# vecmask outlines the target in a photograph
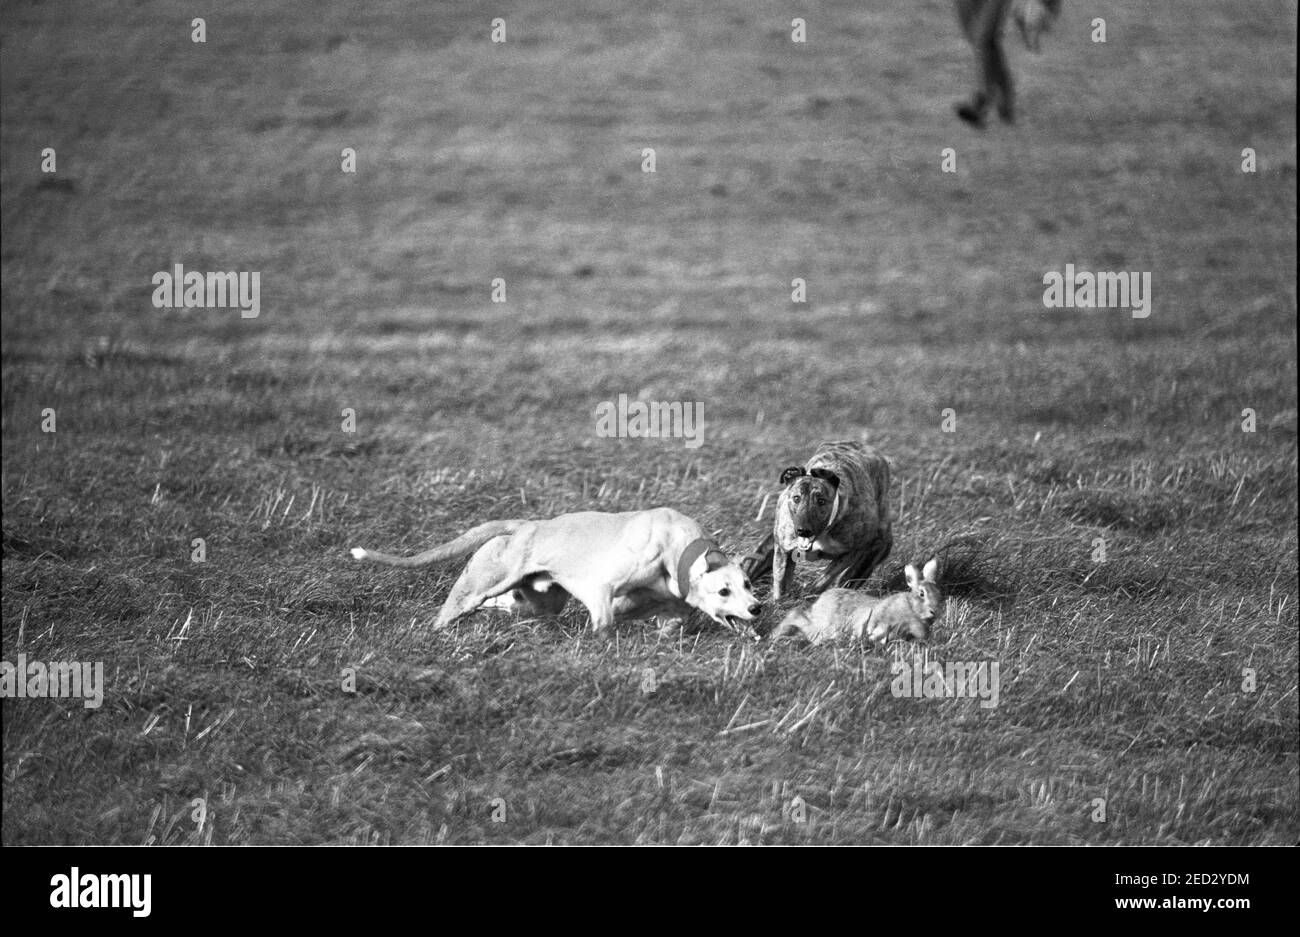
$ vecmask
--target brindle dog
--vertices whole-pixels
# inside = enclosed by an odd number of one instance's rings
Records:
[[[742,562],[742,569],[754,580],[773,573],[773,602],[792,589],[795,553],[804,561],[831,561],[813,587],[818,594],[833,586],[861,585],[892,549],[892,515],[888,501],[890,475],[889,462],[874,449],[848,440],[822,444],[804,466],[793,466],[784,470],[779,479],[785,487],[778,500],[773,530]]]

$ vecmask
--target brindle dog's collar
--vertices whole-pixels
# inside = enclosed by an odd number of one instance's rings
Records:
[[[689,579],[690,568],[699,557],[711,553],[717,553],[725,559],[725,556],[715,542],[706,538],[698,538],[687,545],[680,556],[676,568],[676,581],[680,596],[684,601],[689,593],[690,584]]]
[[[840,505],[840,491],[837,486],[833,501],[831,514],[823,530],[829,531],[833,526],[837,517]]]

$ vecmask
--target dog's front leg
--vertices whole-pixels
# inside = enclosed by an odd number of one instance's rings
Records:
[[[483,545],[475,552],[452,588],[433,626],[437,629],[445,628],[458,618],[479,608],[488,600],[510,591],[520,577],[512,568],[509,539],[498,538]],[[511,603],[507,600],[503,604],[508,607]]]
[[[778,544],[773,555],[773,584],[771,597],[773,602],[780,600],[783,594],[789,593],[793,585],[795,565],[789,552],[785,550]]]

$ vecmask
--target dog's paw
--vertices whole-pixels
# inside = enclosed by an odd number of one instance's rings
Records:
[[[368,555],[367,551],[363,548],[355,547],[350,550],[351,555],[356,559],[361,560],[367,559]]]

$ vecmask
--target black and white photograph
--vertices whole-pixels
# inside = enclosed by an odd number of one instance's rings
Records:
[[[716,846],[965,847],[956,857],[984,867],[986,847],[1277,847],[1300,841],[1300,646],[1297,523],[1296,3],[1292,0],[622,0],[295,1],[6,0],[0,4],[0,177],[3,370],[3,845],[7,847]],[[1095,901],[1203,901],[1219,915],[1250,908],[1245,867],[1232,862],[1115,863]],[[149,908],[147,885],[37,849],[61,873],[29,901],[55,908]]]

